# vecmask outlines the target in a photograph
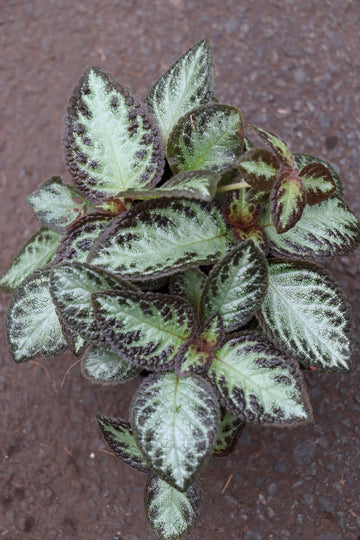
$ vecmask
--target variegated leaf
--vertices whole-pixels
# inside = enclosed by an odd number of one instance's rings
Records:
[[[247,198],[247,193],[248,189],[241,189],[239,190],[230,192],[225,198],[223,204],[223,211],[226,221],[231,225],[241,228],[247,228],[255,224],[261,212],[261,204],[249,202]]]
[[[35,214],[38,220],[44,225],[49,228],[59,232],[65,232],[66,228],[79,216],[84,209],[86,201],[80,199],[78,194],[70,186],[63,184],[62,179],[57,176],[53,176],[42,184],[37,191],[27,197],[28,202]],[[78,202],[74,201],[78,198]]]
[[[201,170],[208,169],[218,172],[222,172],[234,165],[243,151],[242,120],[241,112],[234,107],[220,104],[212,104],[199,107],[181,118],[170,134],[167,147],[167,159],[174,174],[184,171]]]
[[[245,332],[229,339],[224,344],[215,354],[215,358],[209,369],[208,375],[209,379],[215,387],[225,408],[240,418],[245,418],[247,422],[264,423],[299,423],[311,420],[311,412],[300,371],[294,361],[288,358],[273,346],[266,338],[255,332]]]
[[[157,199],[162,197],[171,198],[182,198],[202,200],[211,202],[216,194],[218,184],[222,176],[217,173],[209,170],[203,171],[189,171],[177,174],[161,186],[150,189],[133,188],[118,194],[118,197],[123,198],[138,199],[142,200]]]
[[[278,234],[283,233],[294,227],[294,225],[301,219],[306,202],[306,192],[303,184],[301,178],[294,176],[280,176],[276,182],[270,196],[270,210],[275,228]]]
[[[301,259],[318,260],[329,259],[350,253],[357,247],[360,241],[360,225],[358,219],[349,209],[345,202],[334,195],[328,199],[312,207],[306,206],[299,222],[290,230],[280,235],[276,231],[267,205],[258,223],[264,228],[268,239],[271,253],[293,259]]]
[[[125,215],[115,219],[110,227],[100,236],[93,249],[88,260],[94,265],[108,270],[109,272],[135,280],[146,280],[150,276],[154,278],[177,272],[188,267],[213,263],[225,254],[231,241],[226,225],[219,211],[207,203],[184,200],[161,200],[151,201],[137,205]]]
[[[197,482],[188,488],[185,494],[180,492],[169,484],[154,474],[150,474],[145,489],[145,513],[150,526],[158,540],[180,540],[188,536],[199,518],[201,507],[202,497],[200,484]]]
[[[93,301],[96,317],[102,333],[111,349],[123,356],[138,367],[155,371],[171,369],[180,349],[193,333],[194,313],[190,305],[184,300],[174,296],[157,293],[147,293],[127,291],[108,291],[94,295]]]
[[[94,315],[91,300],[91,294],[95,292],[111,289],[118,289],[130,286],[123,282],[115,279],[109,275],[104,271],[91,267],[85,263],[67,262],[54,266],[51,275],[51,283],[50,288],[52,297],[60,317],[71,329],[90,342],[102,341],[100,331]]]
[[[27,277],[18,288],[11,300],[6,319],[6,328],[11,354],[15,362],[23,362],[31,360],[37,357],[49,357],[58,355],[67,347],[49,290],[49,267],[37,270]]]
[[[26,277],[39,268],[50,263],[53,259],[61,238],[61,235],[51,230],[44,229],[39,231],[27,242],[1,277],[0,280],[0,289],[8,293],[12,293],[21,283]]]
[[[183,346],[176,360],[175,370],[178,376],[185,376],[193,373],[204,374],[208,367],[214,356],[214,352],[222,343],[224,336],[224,330],[222,318],[219,314],[215,314],[209,319],[192,339],[192,340]]]
[[[267,192],[271,190],[280,172],[280,162],[270,151],[262,148],[255,148],[244,153],[237,162],[237,167],[242,179],[246,181],[253,189]]]
[[[237,442],[245,426],[245,421],[234,415],[225,409],[222,410],[219,432],[217,440],[213,450],[213,457],[225,457],[231,454],[234,450],[237,444]]]
[[[312,206],[329,198],[334,192],[336,188],[335,182],[329,170],[325,165],[318,163],[310,163],[301,169],[299,176],[301,177],[306,193],[306,200],[309,205]]]
[[[251,125],[252,126],[247,126],[247,130],[250,134],[258,137],[262,140],[266,142],[267,144],[282,163],[291,167],[291,169],[294,165],[294,158],[290,150],[284,140],[277,135],[271,132],[255,126]]]
[[[282,349],[295,358],[305,367],[313,366],[323,371],[348,372],[351,368],[354,352],[354,341],[352,317],[350,308],[339,286],[331,275],[322,268],[310,263],[296,261],[292,262],[273,259],[269,261],[269,288],[258,316],[263,329]]]
[[[127,464],[143,472],[148,473],[149,469],[145,459],[136,441],[130,426],[130,424],[121,419],[108,417],[101,414],[97,414],[97,420],[100,428],[106,441],[117,457],[121,458]]]
[[[232,232],[233,236],[237,242],[243,242],[248,240],[252,240],[257,248],[258,247],[266,256],[268,252],[268,244],[266,234],[264,229],[259,225],[254,225],[244,229],[233,227]]]
[[[318,163],[323,165],[329,170],[332,177],[334,181],[336,186],[335,193],[337,195],[341,198],[343,195],[343,189],[342,182],[337,172],[332,165],[328,162],[324,160],[314,156],[306,154],[293,154],[293,155],[297,169],[300,170],[309,164]]]
[[[263,205],[269,198],[270,192],[258,191],[252,188],[246,190],[246,198],[248,203],[251,203],[256,205],[258,204]]]
[[[186,491],[197,477],[211,452],[217,436],[220,417],[219,403],[209,383],[200,377],[195,375],[179,378],[173,373],[150,375],[138,389],[133,398],[130,410],[130,422],[136,438],[149,466],[164,480],[180,491]]]
[[[198,315],[199,311],[201,292],[207,276],[197,268],[193,269],[190,269],[177,274],[171,278],[170,285],[170,289],[171,293],[185,298],[193,307],[196,314]]]
[[[66,234],[61,240],[56,252],[56,255],[53,262],[56,264],[67,261],[86,262],[88,256],[91,248],[95,241],[103,230],[109,225],[113,217],[99,213],[95,213],[84,216],[71,225]]]
[[[266,292],[267,286],[267,268],[263,253],[250,240],[240,244],[213,267],[205,283],[201,299],[201,316],[204,321],[214,313],[219,313],[223,320],[225,332],[230,332],[245,324],[259,308]]]
[[[81,366],[83,375],[88,379],[94,382],[103,383],[114,383],[116,384],[125,382],[133,378],[139,374],[140,370],[135,366],[127,361],[120,355],[103,346],[93,346],[86,351],[81,360]]]
[[[65,120],[65,131],[64,146],[65,164],[77,187],[89,200],[95,202],[107,197],[115,196],[119,191],[138,186],[153,186],[161,179],[164,163],[163,144],[158,129],[145,105],[141,104],[136,96],[132,95],[129,89],[124,88],[109,74],[96,67],[90,67],[83,74],[70,100]]]
[[[73,354],[77,357],[81,356],[84,353],[88,343],[67,324],[66,324],[64,320],[60,319],[60,322],[62,329],[63,334],[67,343],[68,347]]]
[[[195,44],[182,56],[155,82],[146,99],[146,103],[156,120],[163,138],[166,144],[169,135],[179,118],[197,106],[208,103],[212,95],[214,83],[214,70],[213,57],[210,43],[208,39],[203,39]]]

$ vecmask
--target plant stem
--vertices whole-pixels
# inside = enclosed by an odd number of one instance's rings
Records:
[[[232,190],[243,189],[251,186],[247,183],[248,182],[242,181],[240,182],[223,186],[220,186],[217,190],[218,194],[219,193],[230,191]]]

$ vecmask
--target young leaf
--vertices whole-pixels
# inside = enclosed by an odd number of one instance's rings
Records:
[[[212,457],[225,457],[231,454],[235,448],[238,440],[245,426],[245,422],[230,412],[223,409],[222,412],[220,426],[217,440],[213,450]]]
[[[84,263],[80,263],[72,261],[63,263],[52,268],[50,291],[60,317],[73,330],[88,341],[102,341],[98,325],[94,316],[91,300],[91,293],[109,289],[120,289],[129,285],[113,278],[103,271],[92,267]]]
[[[292,168],[294,164],[294,159],[292,155],[290,150],[284,140],[277,135],[269,131],[257,127],[253,125],[249,125],[251,126],[247,126],[247,130],[267,143],[267,144],[282,163],[291,167]]]
[[[41,270],[36,270],[21,283],[11,300],[7,314],[6,321],[7,336],[10,347],[10,352],[15,362],[23,362],[31,360],[37,357],[49,357],[58,355],[67,347],[49,290],[49,268],[45,267]]]
[[[263,251],[266,256],[268,252],[268,244],[266,234],[264,229],[259,225],[254,225],[244,229],[233,227],[231,231],[235,240],[239,243],[246,241],[252,240],[256,247]]]
[[[240,110],[232,106],[219,104],[212,104],[199,107],[181,118],[170,134],[167,146],[167,159],[174,174],[184,171],[211,169],[216,172],[222,172],[234,165],[243,151],[242,118]]]
[[[240,189],[242,190],[232,191],[228,193],[224,200],[222,209],[226,220],[230,225],[241,228],[247,228],[255,224],[261,212],[261,205],[256,203],[248,202],[247,195],[248,189]]]
[[[269,261],[269,288],[258,316],[263,329],[278,346],[294,357],[305,367],[315,366],[321,371],[348,372],[351,368],[354,352],[354,346],[353,325],[351,311],[339,286],[330,274],[322,268],[310,263],[296,261],[292,262],[274,259]]]
[[[43,229],[36,233],[25,245],[18,254],[8,268],[0,278],[0,289],[7,293],[12,293],[21,283],[26,277],[39,268],[50,263],[53,259],[61,238],[61,235],[51,230]]]
[[[270,192],[279,174],[280,168],[279,160],[268,150],[261,148],[255,148],[244,153],[237,162],[237,167],[242,179],[246,181],[254,190]]]
[[[208,375],[209,379],[216,388],[222,399],[222,404],[235,415],[245,419],[249,422],[264,423],[301,423],[307,421],[311,415],[304,388],[301,373],[294,361],[286,357],[269,342],[266,338],[255,332],[245,332],[229,339],[224,344],[215,354],[215,358],[209,369]]]
[[[164,480],[183,493],[194,482],[211,451],[216,440],[219,424],[219,404],[212,388],[205,380],[195,375],[179,378],[173,373],[150,375],[138,389],[133,398],[130,410],[130,423],[140,447],[150,467]]]
[[[336,186],[335,193],[337,195],[341,198],[343,195],[343,189],[342,182],[337,172],[331,164],[324,160],[311,155],[305,154],[293,154],[293,155],[297,169],[299,170],[303,169],[307,165],[316,163],[324,165],[330,172],[331,176],[334,181]]]
[[[119,198],[125,198],[146,200],[164,197],[169,198],[184,198],[201,200],[211,202],[216,194],[218,184],[221,178],[219,174],[209,170],[202,171],[189,171],[178,174],[174,176],[160,187],[156,187],[152,189],[134,188],[117,194]]]
[[[97,414],[97,418],[99,426],[107,443],[117,456],[129,465],[143,472],[148,473],[149,469],[144,457],[134,437],[133,433],[129,424],[121,419],[108,417],[101,414]]]
[[[145,489],[145,513],[148,521],[156,537],[161,540],[180,540],[188,536],[199,518],[200,514],[202,498],[201,493],[201,488],[198,482],[189,487],[185,494],[180,492],[169,484],[154,474],[150,474]]]
[[[91,381],[101,383],[123,383],[133,378],[139,374],[140,370],[135,366],[127,361],[122,357],[108,348],[101,346],[93,346],[86,351],[81,360],[81,366],[83,375]]]
[[[84,216],[71,225],[66,234],[62,239],[57,249],[53,263],[56,264],[63,262],[69,261],[86,262],[90,250],[94,242],[102,231],[108,226],[113,217],[99,213],[95,213]]]
[[[197,316],[199,311],[201,293],[206,277],[206,275],[197,268],[193,269],[190,269],[177,274],[170,279],[170,289],[171,293],[184,298],[192,305]]]
[[[311,163],[302,168],[299,174],[302,180],[306,193],[306,199],[308,204],[312,206],[329,198],[334,192],[336,188],[335,182],[328,168],[321,163]]]
[[[271,253],[293,259],[306,259],[315,260],[329,259],[350,253],[357,247],[360,241],[360,225],[358,220],[345,203],[339,197],[334,196],[312,207],[306,206],[300,221],[290,230],[280,235],[276,231],[268,207],[265,208],[259,222],[264,229],[268,238]]]
[[[78,194],[68,186],[63,183],[61,178],[57,176],[53,176],[42,184],[37,191],[27,197],[28,202],[35,214],[38,220],[44,225],[49,228],[59,232],[65,232],[66,228],[76,219],[83,210],[85,205],[85,201],[81,202],[75,202],[73,198],[79,198]]]
[[[163,146],[158,129],[146,108],[128,89],[124,88],[109,74],[96,67],[90,67],[83,74],[70,100],[65,121],[64,155],[67,168],[79,190],[91,201],[96,202],[107,197],[115,196],[119,191],[138,186],[154,186],[160,179],[163,171],[164,161]]]
[[[301,179],[296,176],[280,176],[276,182],[270,196],[270,210],[275,227],[278,234],[283,233],[294,227],[301,217],[306,203],[306,192]]]
[[[176,357],[180,349],[193,333],[194,315],[192,308],[186,301],[173,296],[156,293],[147,293],[127,291],[108,291],[94,295],[93,302],[96,317],[102,333],[111,349],[123,356],[138,367],[151,370],[166,370],[172,368]]]
[[[163,275],[175,273],[188,267],[213,263],[225,254],[231,241],[224,221],[219,211],[206,203],[184,200],[165,200],[151,201],[136,206],[131,210],[118,218],[101,234],[92,251],[88,260],[94,265],[108,270],[116,275],[123,276],[133,280],[146,280],[150,276],[155,278]]]
[[[259,308],[266,292],[267,286],[267,268],[263,253],[250,240],[240,244],[229,253],[213,267],[204,285],[201,300],[201,319],[205,320],[215,313],[219,313],[223,320],[225,332],[230,332],[245,324]]]
[[[174,63],[154,84],[146,99],[146,103],[156,120],[166,145],[169,135],[179,118],[194,108],[208,102],[212,95],[214,83],[214,67],[211,46],[208,39],[204,39],[198,42]]]

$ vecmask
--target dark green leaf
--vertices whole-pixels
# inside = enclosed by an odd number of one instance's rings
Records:
[[[213,450],[213,457],[225,457],[231,454],[234,450],[237,444],[237,442],[245,426],[245,421],[234,415],[230,412],[223,408],[222,412],[220,426],[217,440]]]

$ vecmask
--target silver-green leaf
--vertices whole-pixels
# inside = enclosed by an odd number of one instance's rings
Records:
[[[266,232],[271,253],[278,256],[294,259],[321,260],[333,258],[351,253],[360,243],[360,222],[349,209],[345,202],[333,194],[329,199],[313,206],[306,206],[300,219],[293,228],[282,234],[278,234],[273,224],[268,204],[265,208],[259,222]]]
[[[217,436],[220,417],[219,404],[210,384],[200,377],[193,375],[179,379],[174,373],[169,372],[165,374],[158,374],[148,377],[138,389],[133,398],[130,410],[130,423],[140,447],[150,467],[164,480],[180,491],[186,491],[197,477],[211,452]]]
[[[225,331],[230,332],[247,323],[259,308],[266,293],[267,287],[267,268],[264,255],[250,239],[241,243],[216,264],[211,271],[205,283],[201,298],[201,319],[205,320],[215,313],[219,313],[222,317]]]
[[[183,272],[177,274],[171,278],[170,285],[170,289],[171,293],[185,298],[193,307],[196,314],[199,314],[200,301],[202,289],[206,279],[206,275],[197,268],[193,269],[189,269]]]
[[[194,318],[194,313],[190,305],[184,300],[174,296],[157,293],[147,293],[132,291],[107,291],[93,295],[93,302],[95,315],[102,334],[110,348],[141,368],[157,371],[172,368],[179,350],[193,334]]]
[[[0,280],[0,289],[8,293],[14,292],[24,279],[37,269],[51,262],[53,259],[61,238],[61,235],[51,230],[44,229],[37,232],[25,245],[1,277]]]
[[[350,308],[339,286],[331,275],[322,268],[310,263],[295,261],[285,261],[274,259],[269,261],[269,288],[258,316],[263,330],[284,350],[290,355],[294,357],[305,367],[315,367],[322,371],[343,372],[348,372],[351,367],[354,354],[354,341],[352,317]]]
[[[115,219],[112,223],[100,236],[91,252],[88,260],[92,265],[103,268],[116,275],[135,280],[146,280],[149,276],[156,277],[177,272],[188,267],[213,263],[223,256],[232,242],[224,220],[219,211],[207,203],[185,200],[167,200],[166,199],[139,204],[122,216]]]
[[[119,191],[138,186],[153,186],[161,179],[164,163],[163,144],[157,127],[147,109],[129,90],[123,87],[109,74],[96,67],[89,67],[82,76],[70,100],[65,120],[65,130],[64,146],[65,164],[77,187],[89,200],[95,202],[105,198],[115,196]]]
[[[99,414],[98,413],[97,418],[99,426],[107,443],[117,456],[129,465],[145,473],[149,472],[149,468],[143,455],[137,443],[130,426],[127,422],[117,418],[112,418]]]
[[[73,261],[60,264],[53,267],[51,275],[51,284],[50,288],[52,297],[60,317],[68,325],[83,338],[91,342],[101,340],[101,336],[98,325],[94,316],[91,300],[91,294],[95,292],[111,289],[119,289],[129,286],[125,283],[115,279],[102,270],[91,268],[88,264]]]
[[[170,135],[167,146],[167,158],[174,174],[184,171],[200,170],[209,169],[220,173],[232,167],[243,152],[244,144],[242,132],[243,125],[242,116],[240,110],[232,106],[219,104],[203,105],[182,117],[174,128]]]
[[[67,227],[78,217],[85,207],[85,201],[81,201],[78,194],[69,186],[65,185],[60,177],[53,176],[42,184],[37,191],[27,197],[28,202],[35,214],[38,220],[44,225],[49,228],[59,232],[65,232]],[[73,199],[78,198],[78,203]]]
[[[146,99],[147,104],[156,120],[166,145],[168,136],[180,117],[196,107],[209,102],[212,95],[214,83],[214,72],[213,57],[210,43],[208,39],[203,39],[195,44],[182,56],[155,82]]]
[[[180,492],[163,480],[154,474],[150,474],[145,487],[145,513],[149,523],[156,537],[160,540],[180,540],[188,536],[199,518],[200,514],[202,498],[200,483],[196,483],[189,487],[185,494]]]
[[[7,314],[6,321],[7,336],[10,347],[10,352],[15,362],[23,362],[31,360],[37,357],[49,357],[59,355],[66,347],[66,343],[56,311],[49,290],[49,267],[40,270],[36,270],[21,283],[11,300]]]
[[[227,340],[219,350],[215,352],[215,357],[209,369],[208,377],[217,390],[225,408],[240,418],[245,418],[247,422],[280,424],[285,423],[302,423],[311,419],[311,413],[301,374],[296,362],[288,358],[273,346],[266,338],[255,332],[245,332]]]
[[[137,367],[130,363],[121,356],[108,348],[103,346],[92,346],[86,351],[81,360],[81,367],[83,375],[91,381],[101,383],[123,383],[133,378],[138,375],[140,371]]]

